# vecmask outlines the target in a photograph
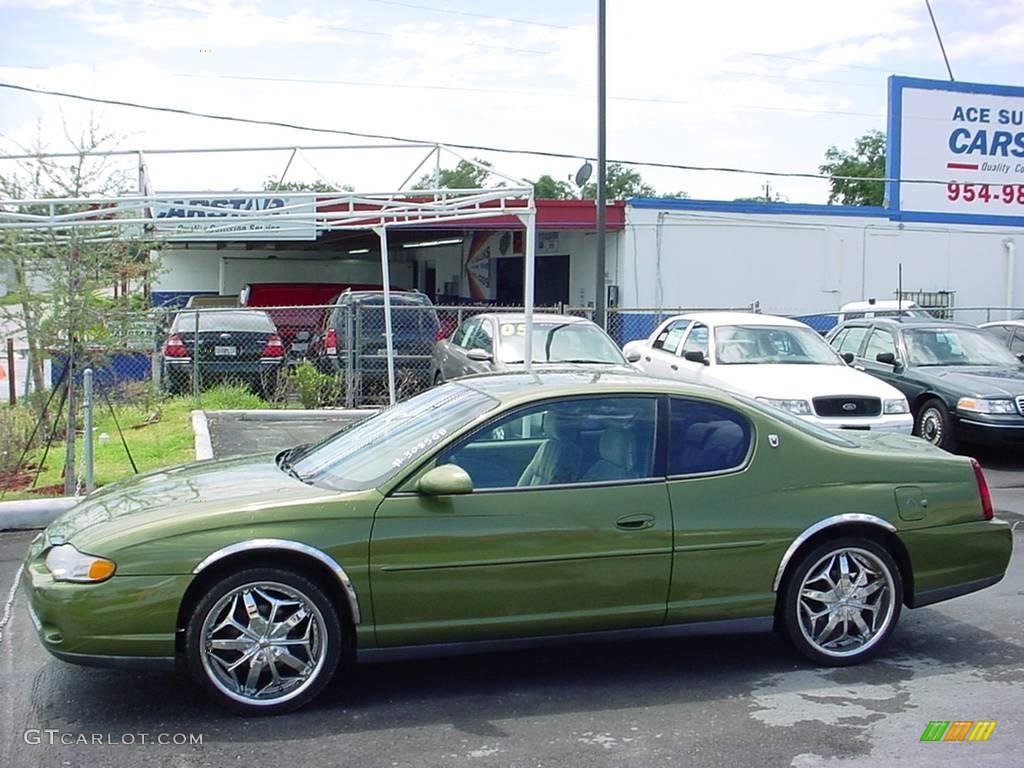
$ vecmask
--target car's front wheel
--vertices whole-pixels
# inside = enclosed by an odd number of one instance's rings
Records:
[[[301,574],[279,568],[253,568],[228,576],[209,588],[196,605],[186,629],[186,654],[189,668],[201,687],[218,703],[245,715],[265,715],[278,714],[299,708],[315,698],[328,683],[338,667],[345,636],[337,612],[320,587]]]
[[[949,411],[943,402],[936,397],[925,402],[921,407],[918,412],[914,427],[914,434],[924,439],[930,443],[945,450],[952,452],[957,449],[959,442],[955,434]]]
[[[872,540],[852,537],[827,541],[807,552],[787,577],[781,596],[781,627],[786,637],[796,650],[816,663],[828,666],[844,666],[862,662],[875,653],[891,633],[899,618],[903,598],[902,583],[898,567],[886,549]]]

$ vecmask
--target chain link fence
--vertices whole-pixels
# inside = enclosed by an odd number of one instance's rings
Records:
[[[387,329],[381,296],[354,296],[349,300],[318,306],[260,307],[156,308],[110,315],[102,344],[82,344],[75,352],[73,383],[80,388],[83,369],[94,369],[97,394],[114,402],[131,402],[141,394],[197,394],[220,383],[244,384],[273,407],[356,407],[386,404],[389,400]],[[432,305],[423,294],[396,291],[392,296],[391,337],[396,400],[402,400],[434,385],[437,372],[432,353],[438,340],[449,338],[464,321],[480,313],[523,312],[522,306],[484,304],[462,305]],[[0,401],[58,387],[67,374],[68,351],[56,348],[45,349],[41,361],[33,361],[24,343],[12,344],[13,366],[0,345]],[[757,303],[730,307],[618,307],[607,311],[606,331],[618,345],[649,336],[660,323],[673,315],[703,311],[760,312]],[[921,305],[918,309],[936,317],[973,325],[1024,316],[1024,307],[961,307]],[[844,318],[837,310],[777,313],[798,319],[824,335]],[[593,307],[557,305],[534,310],[593,319]]]

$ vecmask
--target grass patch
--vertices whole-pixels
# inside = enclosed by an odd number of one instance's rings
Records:
[[[124,434],[124,438],[140,473],[194,460],[194,438],[191,425],[191,410],[268,409],[269,404],[242,386],[219,386],[202,393],[199,397],[183,396],[150,401],[149,405],[114,405],[116,418]],[[97,398],[94,420],[94,478],[98,487],[133,474],[132,467],[121,441],[114,418],[102,398]],[[53,441],[35,487],[63,486],[64,442]],[[84,440],[79,436],[76,443],[76,475],[84,478],[83,458]],[[7,492],[3,500],[39,498],[41,494],[20,490]],[[37,448],[29,452],[26,463],[35,467],[42,458],[43,448]],[[105,433],[110,438],[100,441],[100,435]]]

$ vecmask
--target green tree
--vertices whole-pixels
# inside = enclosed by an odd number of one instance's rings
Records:
[[[324,193],[345,192],[353,192],[355,188],[350,185],[343,185],[339,188],[332,185],[324,181],[319,180],[311,182],[292,181],[280,182],[273,177],[269,177],[264,181],[263,188],[264,191],[278,192],[295,192],[308,191]]]
[[[856,140],[853,151],[840,150],[833,144],[825,153],[826,162],[819,167],[821,173],[829,175],[831,189],[828,202],[848,205],[881,206],[884,200],[885,182],[868,180],[885,178],[886,150],[886,136],[884,132],[871,130]],[[857,179],[846,179],[837,177],[857,177]]]
[[[485,167],[482,168],[472,162],[465,160],[460,160],[454,169],[440,169],[439,178],[435,184],[434,174],[424,174],[412,188],[417,190],[424,189],[442,188],[449,189],[476,189],[483,188],[491,173],[487,170],[492,164],[479,158],[474,158],[475,163]]]
[[[572,189],[567,182],[555,180],[550,174],[543,175],[534,182],[535,197],[538,199],[570,199],[574,197]]]
[[[608,163],[606,167],[606,199],[625,199],[633,197],[653,197],[657,194],[654,188],[644,182],[640,173],[620,163]],[[596,183],[588,183],[583,189],[583,196],[588,199],[595,199],[597,190]]]

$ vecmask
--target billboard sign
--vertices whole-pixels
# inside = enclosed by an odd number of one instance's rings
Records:
[[[910,220],[1024,225],[1024,88],[919,79],[894,76],[889,79],[889,116],[886,176],[893,180],[888,187],[889,208]]]
[[[155,236],[172,241],[224,241],[315,240],[315,202],[310,198],[297,198],[277,195],[273,193],[262,194],[244,193],[240,195],[172,195],[162,195],[152,206],[152,212],[157,221],[155,228]]]

